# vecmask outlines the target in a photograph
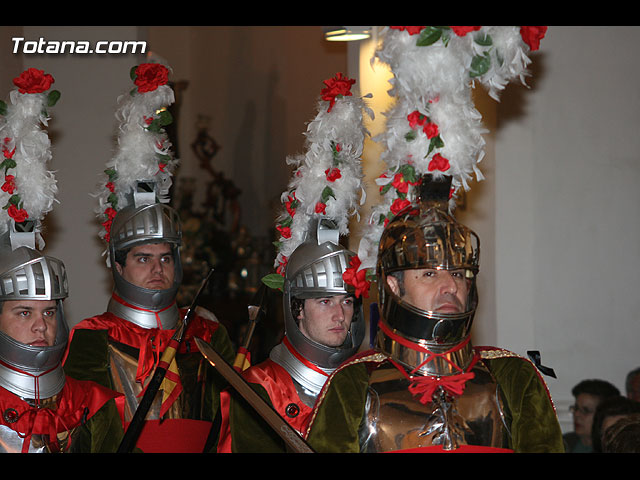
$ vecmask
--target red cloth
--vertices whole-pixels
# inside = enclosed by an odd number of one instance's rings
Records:
[[[144,328],[116,316],[109,312],[82,320],[72,329],[69,341],[70,346],[75,331],[80,329],[107,330],[110,339],[130,346],[139,350],[138,368],[135,380],[142,384],[153,372],[159,361],[164,349],[168,346],[175,329]],[[157,420],[147,420],[136,445],[146,453],[181,452],[201,453],[207,439],[212,423],[208,421],[181,419],[166,419],[161,422]],[[220,323],[218,323],[197,315],[192,319],[178,353],[199,352],[194,339],[198,337],[209,344]],[[180,316],[186,315],[186,309],[180,309]],[[118,406],[122,410],[122,400]],[[175,400],[176,395],[169,400]]]
[[[49,439],[55,439],[56,433],[68,431],[78,426],[92,417],[110,400],[122,395],[91,381],[79,381],[67,376],[65,383],[57,398],[57,409],[33,407],[16,395],[3,388],[0,388],[0,422],[18,433],[25,438],[22,450],[27,452],[32,435],[49,435]]]
[[[299,432],[304,432],[310,419],[312,409],[303,403],[299,397],[290,375],[283,367],[269,359],[242,372],[243,376],[247,382],[261,385],[267,392],[274,408],[287,423]],[[228,420],[229,411],[230,395],[228,391],[222,391],[221,396],[221,409],[222,419],[220,439],[218,446],[218,453],[232,453],[231,445],[232,439]],[[292,417],[287,414],[287,409],[293,402],[298,408],[297,414]]]

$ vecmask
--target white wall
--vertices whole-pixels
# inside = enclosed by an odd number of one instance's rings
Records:
[[[569,423],[568,407],[572,402],[570,388],[584,378],[601,378],[610,381],[623,391],[626,372],[640,365],[640,324],[637,320],[640,302],[637,292],[640,263],[637,241],[640,230],[638,210],[640,206],[640,132],[637,46],[640,41],[640,27],[601,27],[550,27],[539,54],[533,55],[531,89],[517,88],[507,91],[499,108],[496,147],[496,228],[498,323],[498,343],[521,353],[530,348],[541,350],[543,362],[554,368],[559,379],[548,382],[564,427]]]

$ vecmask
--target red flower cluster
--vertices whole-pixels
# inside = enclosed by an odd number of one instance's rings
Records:
[[[417,126],[422,126],[424,132],[427,136],[428,140],[429,139],[433,138],[439,134],[439,130],[438,125],[430,121],[428,117],[422,114],[416,110],[407,116],[410,126],[413,130]]]
[[[403,31],[407,31],[408,34],[411,35],[419,34],[423,28],[426,28],[423,26],[390,26],[391,30],[392,29]]]
[[[287,239],[291,237],[291,228],[287,226],[286,227],[284,226],[278,225],[276,228],[280,233],[283,238]]]
[[[110,238],[110,234],[111,226],[113,220],[117,213],[117,212],[114,208],[110,207],[108,207],[104,212],[104,213],[107,217],[107,221],[106,219],[102,224],[105,229],[106,232],[105,237],[105,242],[109,242]]]
[[[520,26],[520,34],[524,42],[530,47],[531,51],[534,51],[538,49],[540,44],[540,40],[545,36],[547,30],[547,26]]]
[[[428,166],[428,170],[431,171],[438,170],[442,171],[446,171],[450,168],[450,164],[448,159],[444,157],[439,153],[436,153],[433,157]]]
[[[325,175],[327,179],[329,182],[333,182],[340,178],[341,178],[341,173],[340,169],[334,167],[326,169],[325,171]]]
[[[396,198],[390,207],[391,212],[395,215],[402,211],[411,205],[411,202],[405,198]]]
[[[5,183],[2,185],[1,190],[6,192],[10,195],[14,193],[16,187],[15,182],[15,177],[12,175],[5,175]]]
[[[329,101],[330,105],[327,111],[330,112],[336,101],[336,97],[343,96],[350,96],[352,95],[350,91],[351,87],[356,81],[347,77],[343,77],[342,73],[337,73],[335,77],[322,82],[327,86],[321,91],[321,96],[322,100]]]
[[[464,36],[468,33],[470,32],[479,30],[482,26],[450,26],[450,29],[458,36]]]
[[[16,223],[20,223],[25,221],[29,216],[25,209],[19,208],[15,205],[11,204],[7,210],[8,215],[13,218]]]
[[[350,266],[345,271],[342,276],[344,282],[355,287],[355,293],[357,299],[362,295],[364,299],[369,297],[370,282],[366,279],[366,269],[358,270],[361,264],[360,260],[357,256],[353,256],[350,260]]]
[[[286,256],[283,256],[281,261],[276,269],[276,273],[280,274],[280,275],[284,276],[288,259]]]
[[[39,70],[34,68],[29,68],[23,72],[17,77],[13,79],[14,85],[18,87],[20,93],[27,93],[31,94],[36,93],[41,93],[49,89],[55,80],[50,74],[45,74],[43,70]]]
[[[138,88],[138,93],[146,93],[155,90],[159,87],[168,83],[168,70],[164,65],[151,63],[145,63],[136,67],[135,72],[136,77],[134,83]]]

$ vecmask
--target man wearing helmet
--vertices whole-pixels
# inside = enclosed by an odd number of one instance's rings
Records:
[[[422,177],[418,210],[413,206],[395,216],[382,231],[378,253],[378,284],[381,309],[377,349],[358,355],[340,366],[326,384],[321,402],[316,405],[306,436],[308,442],[318,452],[456,451],[464,452],[503,451],[528,452],[559,452],[563,450],[560,427],[544,382],[531,362],[503,349],[472,346],[471,327],[477,304],[476,278],[479,268],[479,241],[475,233],[455,220],[447,211],[451,177],[435,179],[426,174]]]
[[[159,359],[187,311],[176,306],[176,295],[182,279],[182,271],[179,249],[181,242],[180,220],[176,211],[165,203],[141,201],[134,193],[134,199],[114,217],[110,232],[109,253],[114,281],[114,288],[106,313],[83,320],[73,328],[65,369],[70,375],[83,379],[92,379],[125,395],[125,426],[131,421]],[[217,371],[205,361],[194,343],[196,336],[207,342],[228,361],[233,361],[234,353],[226,331],[210,312],[200,308],[186,329],[186,335],[151,407],[136,446],[144,452],[190,452],[200,453],[209,448],[211,428],[219,407],[219,392],[225,383]]]
[[[53,257],[45,256],[27,246],[11,247],[10,243],[0,248],[0,413],[0,451],[34,453],[63,452],[115,452],[123,434],[122,424],[116,405],[116,393],[93,382],[75,380],[64,375],[62,364],[62,357],[67,344],[68,331],[61,302],[68,295],[65,269],[63,263]]]
[[[285,335],[282,341],[271,350],[269,359],[244,371],[243,376],[275,409],[292,427],[303,434],[313,407],[325,381],[337,366],[356,352],[364,336],[364,323],[361,302],[354,298],[352,287],[341,278],[353,254],[338,244],[338,234],[332,221],[324,220],[311,225],[309,238],[292,253],[286,266],[283,293],[283,303],[285,319]],[[222,393],[223,417],[219,452],[282,452],[286,449],[281,439],[255,412],[230,390]]]

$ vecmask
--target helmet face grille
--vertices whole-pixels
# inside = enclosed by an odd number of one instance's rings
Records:
[[[121,211],[114,220],[111,232],[111,240],[117,250],[127,248],[138,243],[155,240],[159,240],[176,244],[181,244],[181,227],[179,215],[174,209],[167,205],[158,203],[150,205],[131,211]]]
[[[41,257],[28,263],[19,266],[5,273],[0,276],[0,299],[5,301],[22,299],[41,300],[61,299],[68,297],[68,286],[65,267],[63,263],[53,257]]]
[[[342,275],[348,265],[349,256],[347,251],[341,250],[318,259],[296,272],[291,280],[291,292],[293,296],[303,298],[306,296],[331,295],[343,293],[347,293],[347,286],[343,280]]]

